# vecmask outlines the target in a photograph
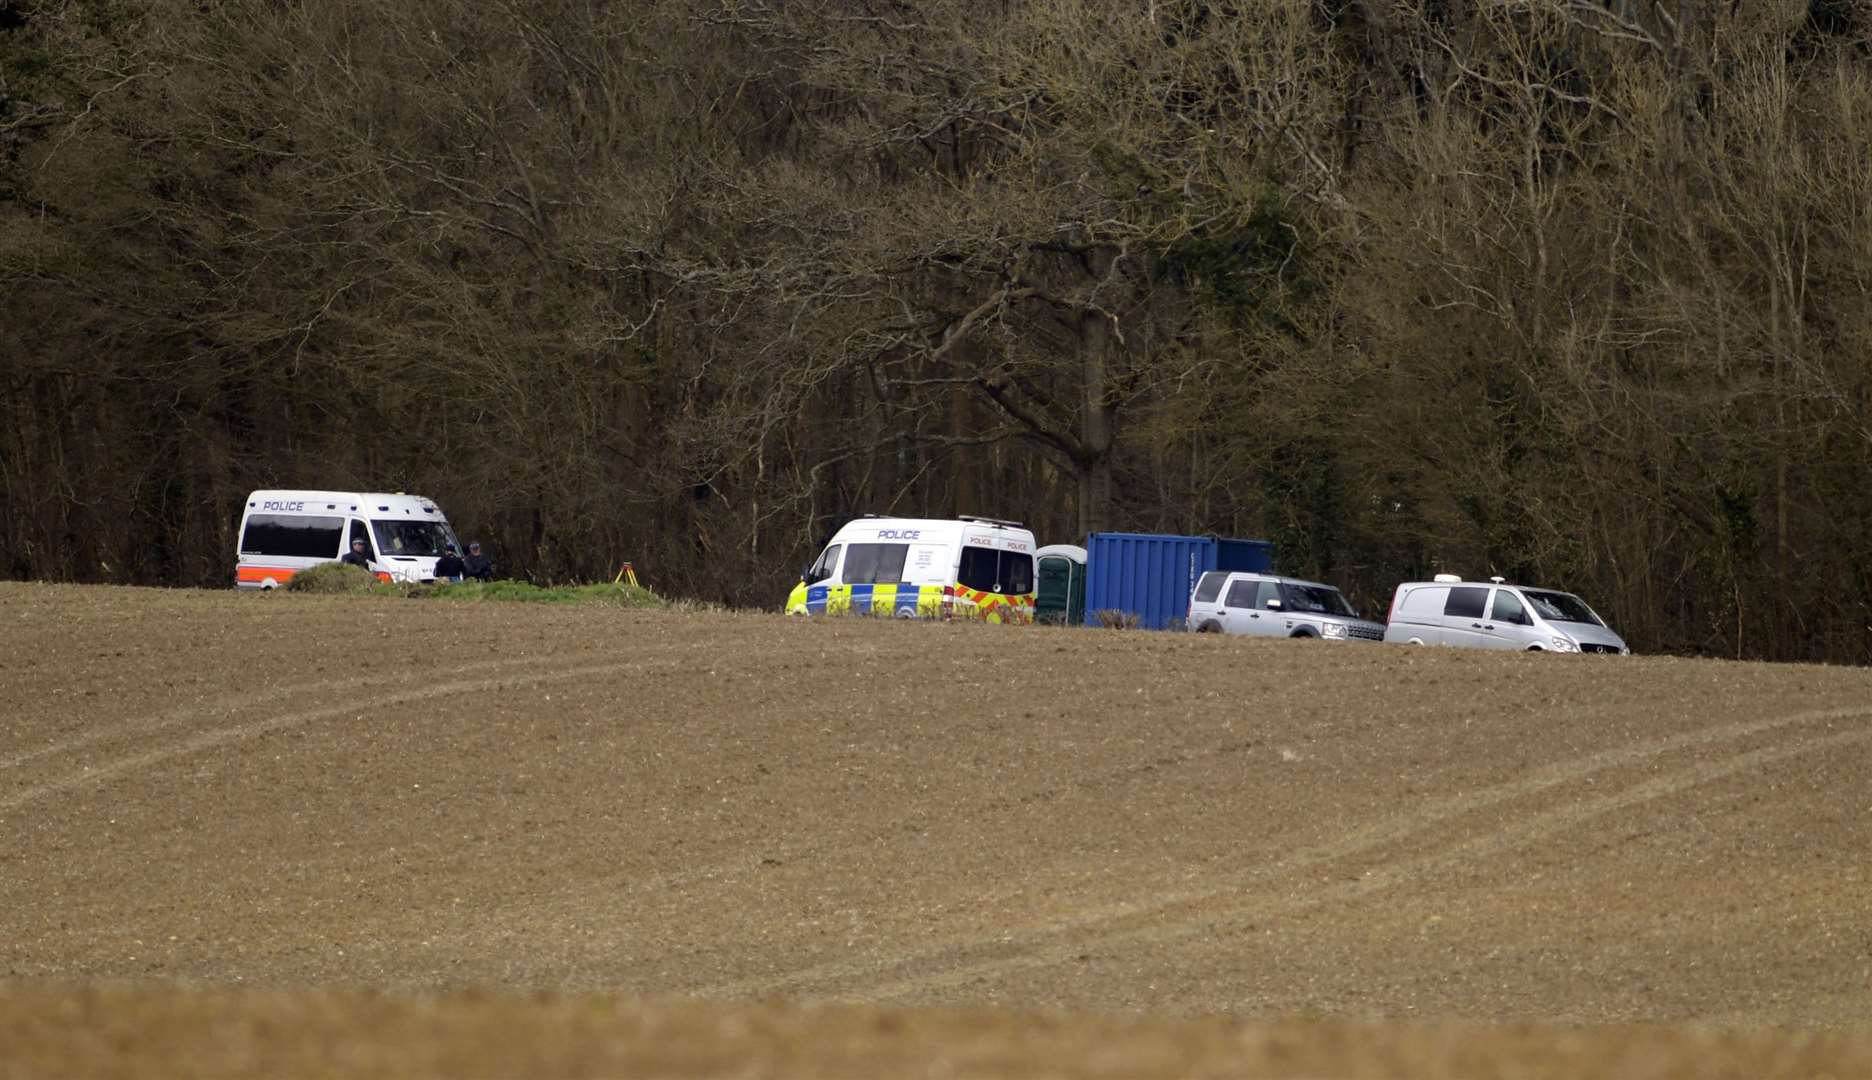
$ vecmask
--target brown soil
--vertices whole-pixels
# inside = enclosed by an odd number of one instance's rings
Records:
[[[0,1076],[128,1071],[456,1074],[1208,1075],[1872,1075],[1872,672],[1673,659],[1528,656],[1162,634],[0,583],[0,1049]]]

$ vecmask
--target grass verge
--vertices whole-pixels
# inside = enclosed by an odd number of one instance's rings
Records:
[[[323,594],[370,594],[378,589],[373,575],[361,567],[334,561],[316,565],[294,573],[284,586],[287,591]]]
[[[607,583],[542,587],[519,581],[449,583],[427,586],[404,586],[395,590],[398,594],[416,598],[463,602],[513,601],[535,603],[592,604],[634,608],[658,608],[668,606],[668,602],[646,589],[626,584]]]
[[[666,608],[671,603],[648,590],[634,585],[605,583],[540,587],[523,581],[503,580],[483,583],[478,581],[429,585],[377,582],[371,574],[358,567],[331,561],[299,571],[284,586],[290,592],[323,594],[366,595],[465,602],[513,602],[603,605],[630,608]]]

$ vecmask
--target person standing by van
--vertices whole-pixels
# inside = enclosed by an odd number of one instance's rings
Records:
[[[368,572],[372,569],[372,563],[368,551],[366,541],[361,538],[354,538],[351,545],[351,550],[341,557],[340,562],[360,567]]]
[[[463,562],[465,576],[485,582],[492,581],[492,562],[483,554],[481,544],[477,541],[471,541],[468,546],[468,553]]]
[[[445,553],[437,560],[434,570],[434,579],[455,582],[462,582],[465,572],[465,562],[457,553],[453,543],[445,545]]]

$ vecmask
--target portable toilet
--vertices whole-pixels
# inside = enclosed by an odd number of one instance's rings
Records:
[[[1083,547],[1061,544],[1042,547],[1036,553],[1037,593],[1035,603],[1035,622],[1052,625],[1076,625],[1084,621],[1087,552]]]

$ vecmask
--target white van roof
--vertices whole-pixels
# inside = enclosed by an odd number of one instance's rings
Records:
[[[249,494],[246,505],[249,511],[266,512],[270,509],[290,513],[346,512],[367,515],[391,515],[442,518],[442,512],[434,501],[424,496],[401,493],[349,492],[309,489],[261,489]],[[267,503],[282,504],[268,508]],[[295,507],[283,504],[302,504]]]
[[[1032,532],[1018,523],[968,517],[945,519],[868,516],[851,519],[838,530],[839,534],[850,532],[862,534],[878,531],[904,531],[909,530],[953,533],[966,529],[1007,532],[1032,536]]]

